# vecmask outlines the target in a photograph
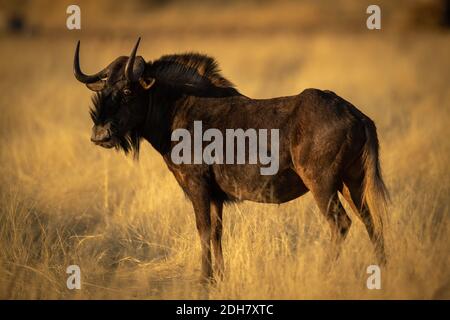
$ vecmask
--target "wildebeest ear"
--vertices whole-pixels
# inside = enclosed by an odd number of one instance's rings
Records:
[[[147,90],[151,88],[154,84],[156,79],[152,78],[145,79],[141,77],[139,80],[139,82],[144,89]]]
[[[87,83],[86,85],[90,90],[95,91],[99,91],[103,89],[106,83],[106,81],[105,80],[101,80],[96,82],[91,83]]]

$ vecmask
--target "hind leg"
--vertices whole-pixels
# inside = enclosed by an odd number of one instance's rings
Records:
[[[222,220],[223,202],[220,200],[212,200],[211,203],[211,220],[212,232],[211,236],[215,262],[215,270],[220,281],[223,279],[224,269],[224,264],[221,239],[222,241]]]
[[[345,211],[338,197],[337,189],[331,189],[319,187],[310,189],[317,204],[322,214],[324,215],[330,226],[331,232],[331,238],[333,247],[333,251],[337,258],[340,252],[341,246],[347,235],[351,225],[351,220]]]
[[[321,212],[330,225],[332,242],[336,256],[339,254],[340,248],[347,235],[351,225],[351,221],[339,199],[338,193],[342,188],[343,183],[342,178],[342,169],[350,149],[348,138],[348,130],[342,128],[331,123],[324,127],[319,126],[311,131],[313,132],[305,132],[299,129],[299,134],[294,136],[291,142],[291,151],[293,166],[296,172],[312,194]],[[299,139],[308,134],[310,139]]]
[[[348,202],[352,209],[364,224],[368,233],[369,237],[371,241],[374,246],[378,262],[383,266],[387,262],[385,253],[383,231],[382,229],[378,230],[375,227],[374,223],[373,218],[367,205],[363,199],[363,179],[361,178],[357,179],[353,178],[345,178],[345,185],[343,189],[343,195],[347,202]]]
[[[324,172],[309,176],[304,171],[301,175],[303,180],[312,194],[318,206],[320,211],[324,216],[329,224],[331,230],[332,252],[336,259],[340,252],[341,246],[347,235],[351,225],[351,221],[340,201],[338,195],[338,190],[341,189],[342,183],[338,182],[338,178],[335,178],[331,175]]]

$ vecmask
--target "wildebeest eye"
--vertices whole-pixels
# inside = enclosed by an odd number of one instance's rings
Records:
[[[128,88],[127,88],[123,89],[123,91],[124,95],[128,96],[131,95],[132,91]]]

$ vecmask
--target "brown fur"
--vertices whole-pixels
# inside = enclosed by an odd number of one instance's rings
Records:
[[[285,203],[311,191],[320,210],[330,225],[333,246],[338,247],[345,238],[351,225],[351,221],[338,198],[338,191],[342,193],[357,215],[364,223],[381,263],[385,262],[382,222],[382,213],[386,208],[387,192],[381,176],[378,151],[378,140],[374,123],[354,106],[330,91],[308,89],[296,96],[267,99],[251,99],[241,94],[220,73],[216,63],[212,58],[198,54],[168,55],[146,65],[143,78],[155,79],[155,84],[147,91],[137,84],[119,81],[103,89],[96,99],[93,120],[97,127],[112,122],[113,134],[126,152],[131,148],[138,150],[140,138],[147,139],[160,154],[193,205],[202,247],[202,277],[211,279],[213,275],[211,249],[212,243],[218,275],[222,276],[224,267],[221,244],[223,204],[229,201],[246,200],[267,203]],[[171,161],[170,152],[175,143],[170,138],[172,131],[179,128],[188,129],[193,137],[193,122],[202,120],[203,130],[215,127],[224,133],[226,129],[279,129],[279,172],[272,176],[262,176],[259,171],[261,164],[228,165],[224,164],[176,164]],[[134,94],[130,97],[121,97],[123,88],[130,88]],[[116,65],[115,70],[123,73],[123,65]],[[120,72],[115,78],[121,80]]]

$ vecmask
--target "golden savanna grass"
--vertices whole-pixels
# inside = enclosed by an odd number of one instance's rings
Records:
[[[277,8],[277,20],[266,7],[254,7],[255,14],[245,20],[241,11],[218,7],[200,8],[210,22],[216,9],[218,20],[212,33],[203,34],[195,30],[178,34],[164,28],[179,26],[185,12],[195,12],[195,8],[169,6],[158,9],[165,19],[149,19],[149,32],[145,28],[145,20],[139,22],[142,38],[140,53],[147,59],[155,59],[163,54],[194,50],[207,53],[217,58],[225,75],[245,94],[257,98],[297,94],[307,87],[330,89],[353,103],[376,122],[380,139],[382,168],[392,199],[389,209],[389,220],[385,229],[389,263],[382,271],[382,290],[366,289],[366,266],[376,263],[372,246],[362,224],[346,205],[353,224],[339,260],[331,265],[326,257],[330,243],[329,227],[309,194],[284,205],[264,205],[247,202],[226,206],[224,213],[224,250],[226,273],[223,282],[205,288],[199,284],[200,248],[192,208],[158,154],[147,143],[143,143],[139,162],[119,153],[90,144],[89,91],[74,79],[71,68],[75,39],[82,38],[81,61],[84,71],[93,72],[131,49],[137,35],[114,36],[114,18],[105,27],[111,34],[98,36],[87,29],[77,32],[64,31],[65,8],[62,4],[61,30],[46,29],[32,37],[1,35],[0,66],[0,299],[115,298],[173,299],[177,298],[248,299],[360,298],[365,299],[450,298],[450,223],[449,219],[450,91],[450,33],[437,30],[406,31],[387,27],[378,33],[365,30],[365,10],[361,11],[361,30],[301,32],[295,28],[277,32],[274,26],[283,23],[282,11],[287,13],[287,24],[293,23],[291,3],[284,10]],[[79,264],[82,274],[82,290],[67,290],[66,266]],[[219,32],[220,26],[242,21],[247,29]],[[256,31],[264,25],[264,16],[273,28],[270,33]],[[298,18],[304,22],[314,20],[306,9]],[[49,11],[49,18],[45,23],[60,23]]]

